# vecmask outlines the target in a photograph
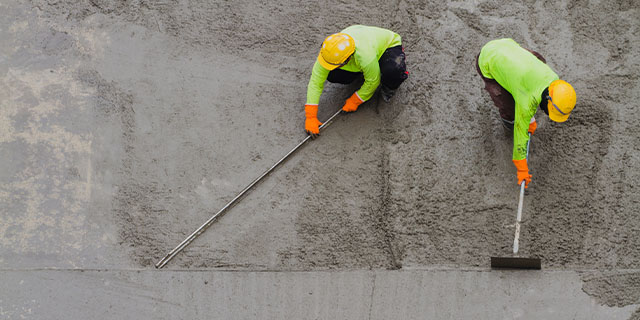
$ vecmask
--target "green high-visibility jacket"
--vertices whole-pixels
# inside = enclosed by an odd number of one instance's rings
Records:
[[[353,38],[355,43],[355,51],[352,57],[346,65],[338,68],[346,71],[355,72],[362,72],[364,76],[364,83],[357,92],[358,96],[364,101],[370,100],[380,83],[381,77],[378,61],[386,49],[401,45],[401,37],[395,32],[381,28],[361,25],[354,25],[340,31],[347,34]],[[308,85],[306,104],[315,105],[319,104],[320,96],[324,87],[324,83],[327,78],[330,71],[321,66],[316,59]]]
[[[512,39],[499,39],[488,42],[482,49],[478,59],[478,64],[484,77],[495,80],[514,97],[515,103],[514,141],[513,152],[513,160],[521,160],[526,158],[526,147],[528,140],[528,129],[531,119],[535,114],[541,101],[541,94],[548,87],[552,81],[559,79],[558,75],[548,66],[522,47]]]

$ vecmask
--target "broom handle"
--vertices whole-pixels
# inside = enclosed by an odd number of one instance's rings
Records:
[[[520,191],[518,208],[517,212],[516,227],[513,248],[513,253],[517,255],[519,248],[520,225],[522,214],[523,204],[525,187],[525,183],[524,179],[520,185]],[[529,149],[531,137],[531,133],[529,133],[529,139],[527,143],[527,150],[526,157],[528,160]]]
[[[517,255],[519,248],[519,246],[520,224],[521,220],[523,204],[525,185],[525,184],[524,180],[521,184],[520,191],[519,201],[517,214],[515,234],[513,248],[513,253]]]

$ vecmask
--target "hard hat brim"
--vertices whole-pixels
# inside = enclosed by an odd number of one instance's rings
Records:
[[[317,59],[321,66],[326,69],[331,71],[332,70],[336,69],[340,66],[331,64],[324,60],[324,59],[320,53],[319,53]]]
[[[546,102],[548,103],[549,117],[552,121],[561,123],[567,121],[570,115],[570,112],[565,115],[560,114],[553,106],[550,101]]]

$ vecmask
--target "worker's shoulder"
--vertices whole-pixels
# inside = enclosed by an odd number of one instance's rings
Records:
[[[510,38],[500,38],[502,39],[498,39],[492,40],[486,43],[484,47],[486,48],[491,47],[508,47],[515,46],[520,47],[520,45],[514,40]]]
[[[342,30],[341,32],[346,33],[347,33],[350,31],[362,31],[371,30],[369,31],[379,30],[392,31],[390,30],[375,26],[361,25],[352,25]]]

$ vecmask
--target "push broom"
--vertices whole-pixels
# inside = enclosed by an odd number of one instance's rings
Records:
[[[491,257],[491,268],[508,269],[541,269],[541,261],[539,258],[523,257],[518,256],[520,229],[520,224],[522,216],[523,203],[525,187],[525,181],[523,180],[520,185],[520,193],[515,228],[515,234],[513,246],[513,256],[497,257]],[[527,143],[527,152],[526,156],[528,160],[530,140],[531,140],[531,133],[529,133],[529,140]]]

